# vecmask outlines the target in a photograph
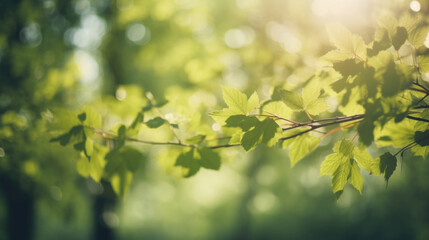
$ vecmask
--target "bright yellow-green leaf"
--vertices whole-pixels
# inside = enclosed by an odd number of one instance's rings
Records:
[[[329,37],[331,42],[340,50],[341,50],[346,54],[351,54],[356,55],[363,59],[366,59],[367,53],[367,49],[366,45],[361,36],[352,33],[341,24],[330,24],[327,28]]]
[[[342,140],[340,145],[339,146],[338,153],[343,154],[344,156],[348,158],[352,158],[353,156],[354,149],[355,147],[352,141],[348,140]]]
[[[340,163],[340,164],[336,170],[333,175],[331,184],[333,189],[333,192],[336,193],[341,191],[344,189],[345,185],[346,184],[350,174],[351,168],[350,160],[349,162],[348,159],[344,158],[343,159],[347,160]]]
[[[257,93],[255,91],[249,98],[247,104],[247,113],[248,113],[254,110],[255,109],[259,106],[259,97]]]
[[[426,26],[422,26],[416,28],[409,33],[408,40],[415,48],[420,48],[424,43],[428,34],[429,30],[429,28]]]
[[[351,39],[351,35],[352,35],[349,30],[342,25],[337,23],[335,25],[335,23],[327,26],[327,30],[330,41],[339,49],[348,52],[353,53],[353,48]]]
[[[233,134],[232,135],[228,143],[229,144],[233,145],[236,144],[240,144],[241,142],[242,135],[245,134],[240,130],[239,130]]]
[[[298,93],[290,91],[285,91],[282,91],[281,96],[284,103],[289,107],[294,110],[302,111],[304,107],[302,98]]]
[[[130,171],[126,170],[122,170],[124,171],[118,172],[119,173],[113,175],[110,180],[111,180],[111,184],[114,191],[114,192],[120,196],[124,196],[128,191],[131,183],[132,181],[133,175]]]
[[[348,159],[344,157],[346,156],[337,153],[333,153],[333,154],[328,155],[323,162],[322,162],[319,176],[328,175],[333,175],[341,163],[346,161]]]
[[[293,111],[289,108],[282,102],[278,101],[274,101],[276,102],[271,102],[263,106],[263,114],[270,114],[268,115],[274,114],[277,116],[288,119],[290,119],[293,113]],[[286,123],[285,121],[281,119],[276,121],[277,123],[282,124]]]
[[[402,15],[399,20],[399,25],[405,27],[408,32],[410,32],[413,30],[421,23],[422,19],[420,17],[413,15],[414,16],[410,15],[412,14],[406,13]]]
[[[324,99],[319,98],[314,101],[310,103],[309,104],[305,109],[309,114],[314,115],[318,115],[323,112],[324,112],[331,107],[330,106]]]
[[[319,85],[318,81],[312,80],[314,81],[310,81],[302,90],[302,96],[304,108],[306,108],[319,98],[321,89]]]
[[[373,161],[374,161],[372,157],[365,149],[361,149],[357,147],[356,146],[353,150],[353,152],[354,158],[360,167],[370,172],[372,171],[372,167]]]
[[[92,139],[87,138],[85,142],[85,151],[87,156],[91,157],[93,153],[93,143]]]
[[[390,14],[382,14],[377,20],[377,24],[378,22],[379,26],[387,30],[390,36],[392,36],[396,30],[397,25],[398,27],[398,23],[397,19]]]
[[[84,124],[85,124],[94,128],[100,128],[102,123],[101,115],[96,111],[94,107],[89,106],[85,106],[82,111],[86,113],[86,118],[84,122]]]
[[[108,152],[108,148],[104,146],[96,144],[93,148],[93,153],[90,160],[85,156],[82,157],[77,163],[77,169],[79,173],[80,174],[85,177],[91,177],[94,181],[98,182],[100,181],[103,174],[104,168],[106,164],[105,156]]]
[[[241,92],[235,89],[226,87],[222,88],[223,93],[223,97],[225,102],[228,106],[230,110],[237,114],[246,114],[248,109],[247,106],[247,96]]]
[[[429,55],[425,55],[421,56],[418,56],[417,60],[419,67],[420,72],[423,73],[429,73]]]
[[[362,174],[361,174],[359,166],[355,163],[357,162],[353,162],[352,165],[351,169],[350,174],[349,182],[362,194],[363,183],[364,181]]]
[[[336,49],[336,50],[329,51],[329,52],[322,56],[320,60],[330,62],[328,63],[333,63],[342,61],[353,58],[354,56],[354,54],[348,51],[344,51]]]
[[[295,166],[300,160],[310,153],[316,148],[320,141],[320,138],[311,136],[309,135],[303,134],[293,139],[293,141],[290,147],[289,154],[290,159],[291,163],[291,167]]]

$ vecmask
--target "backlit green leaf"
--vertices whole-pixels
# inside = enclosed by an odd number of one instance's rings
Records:
[[[362,174],[361,174],[359,166],[353,161],[351,169],[350,174],[349,182],[362,194],[363,183],[364,181]]]
[[[282,99],[285,104],[289,107],[294,110],[303,110],[304,106],[302,97],[297,93],[295,92],[284,90],[281,93]]]
[[[419,69],[421,73],[429,73],[429,55],[421,55],[423,56],[419,56],[418,55],[417,60],[419,66]]]
[[[237,114],[246,114],[248,109],[247,104],[248,101],[246,95],[235,89],[226,87],[222,88],[223,93],[223,97],[225,102],[231,110]]]
[[[314,150],[318,145],[320,141],[320,138],[311,136],[309,135],[303,134],[293,139],[293,141],[290,147],[289,154],[290,159],[291,163],[291,167],[295,166],[299,161]]]
[[[257,93],[255,91],[249,98],[247,104],[247,110],[246,112],[248,113],[252,111],[258,107],[259,105],[259,97]]]

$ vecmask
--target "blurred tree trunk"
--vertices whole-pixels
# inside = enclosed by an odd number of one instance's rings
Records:
[[[29,240],[34,238],[35,196],[30,186],[24,187],[17,181],[19,180],[8,174],[0,173],[0,190],[5,201],[6,217],[6,235],[9,240]]]
[[[266,147],[257,147],[253,152],[247,171],[247,191],[243,194],[241,202],[238,208],[237,217],[235,227],[231,235],[231,239],[239,239],[241,240],[250,239],[251,223],[251,214],[249,210],[249,206],[257,191],[257,187],[255,181],[258,170],[264,165],[265,157],[267,153]]]
[[[109,213],[113,213],[117,204],[117,197],[113,190],[111,186],[108,182],[102,180],[101,182],[103,189],[102,193],[95,196],[93,210],[94,223],[93,230],[93,239],[98,240],[111,240],[115,239],[116,235],[110,217]]]

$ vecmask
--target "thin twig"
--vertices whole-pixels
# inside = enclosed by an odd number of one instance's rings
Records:
[[[147,92],[145,95],[146,97],[157,112],[160,117],[165,121],[167,122],[171,131],[175,137],[177,139],[178,143],[182,143],[182,142],[177,133],[172,125],[165,117],[159,108],[154,106],[156,105],[154,103],[155,100],[153,96],[150,92]]]

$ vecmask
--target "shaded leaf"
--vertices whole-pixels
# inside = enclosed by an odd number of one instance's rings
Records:
[[[214,151],[209,148],[199,148],[198,151],[199,155],[200,153],[201,161],[201,166],[208,169],[219,170],[221,162],[221,159],[218,153]]]
[[[397,165],[397,161],[396,157],[391,154],[390,152],[387,152],[380,156],[380,172],[383,173],[384,173],[384,177],[386,181],[387,182],[395,170]]]
[[[276,131],[278,127],[274,120],[268,118],[263,121],[258,123],[253,129],[245,133],[242,138],[241,143],[243,147],[246,151],[248,151],[255,147],[258,143],[262,143],[261,142],[265,144],[275,136]]]
[[[150,120],[145,123],[149,128],[157,128],[163,125],[166,121],[165,119],[164,121],[164,119],[160,117],[155,117],[157,118],[154,118]]]
[[[192,149],[187,152],[182,152],[184,153],[180,154],[176,160],[175,166],[180,166],[186,169],[186,171],[184,177],[190,177],[194,175],[199,171],[200,167],[200,162],[196,159],[194,157],[194,149]]]
[[[394,46],[395,50],[399,50],[402,45],[404,44],[406,39],[407,39],[408,35],[407,30],[403,27],[397,27],[396,30],[395,34],[392,37],[392,45]]]
[[[423,132],[421,131],[416,131],[414,136],[414,140],[418,145],[423,146],[429,146],[429,130],[427,130]]]

